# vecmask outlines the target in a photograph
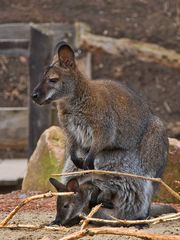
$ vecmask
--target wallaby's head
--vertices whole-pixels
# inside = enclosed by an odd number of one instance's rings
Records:
[[[57,46],[55,52],[56,50],[56,53],[51,64],[49,65],[44,73],[42,78],[38,85],[34,88],[32,95],[32,99],[37,103],[41,105],[50,103],[51,102],[59,99],[73,94],[74,89],[75,85],[76,73],[76,67],[74,51],[72,49],[68,44],[64,42],[60,42]]]
[[[87,213],[89,213],[90,209],[90,204],[92,196],[93,190],[93,185],[89,184],[85,184],[79,185],[77,180],[75,178],[70,180],[69,181],[66,185],[63,184],[53,178],[50,178],[49,180],[51,184],[55,187],[58,192],[66,192],[71,191],[69,192],[74,192],[74,195],[70,196],[58,196],[57,201],[57,211],[56,218],[54,222],[59,225],[71,226],[80,222],[80,215]]]

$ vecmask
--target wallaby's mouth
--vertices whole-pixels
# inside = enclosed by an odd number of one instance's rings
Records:
[[[34,102],[39,105],[46,105],[52,102],[52,99],[50,98],[45,99],[47,98],[41,98],[37,96],[34,94],[33,93],[31,97],[33,101]]]

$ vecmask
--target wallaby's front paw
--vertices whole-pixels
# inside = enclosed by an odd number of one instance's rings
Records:
[[[83,167],[84,163],[84,159],[72,156],[71,155],[71,159],[74,164],[77,168],[84,169]]]
[[[103,201],[101,202],[104,208],[113,209],[114,207],[113,203],[111,202],[110,202]]]
[[[48,226],[59,225],[60,225],[60,220],[56,220],[55,218],[55,220],[48,224]]]
[[[86,158],[83,165],[83,169],[86,170],[90,170],[94,169],[94,161],[92,159]]]
[[[113,209],[114,207],[113,203],[111,201],[104,199],[98,198],[97,200],[97,204],[101,204],[100,203],[102,204],[104,208]]]
[[[101,203],[102,203],[102,204],[104,208],[113,209],[114,207],[111,196],[111,192],[109,191],[107,192],[101,192],[97,198],[97,202],[98,204]]]

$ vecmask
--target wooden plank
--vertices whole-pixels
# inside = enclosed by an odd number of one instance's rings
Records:
[[[0,49],[4,49],[17,48],[27,49],[29,45],[29,40],[27,39],[12,39],[14,40],[10,39],[0,39]]]
[[[15,23],[13,24],[1,24],[0,27],[0,55],[11,56],[20,56],[22,55],[27,56],[29,55],[29,51],[28,47],[30,39],[30,30],[31,24],[23,23]],[[73,42],[74,29],[72,25],[65,23],[47,23],[43,24],[37,24],[36,26],[40,28],[42,28],[46,31],[51,31],[54,33],[53,44],[52,42],[53,47],[51,48],[54,48],[57,43],[61,40],[63,40],[67,41],[72,44]]]
[[[10,23],[5,24],[0,24],[0,39],[30,39],[30,24],[24,23]]]
[[[52,51],[53,33],[44,29],[34,25],[35,26],[31,26],[31,37],[30,46],[29,69],[30,76],[29,97],[29,146],[28,150],[29,156],[32,154],[36,146],[38,140],[43,131],[50,126],[51,122],[50,113],[50,109],[51,109],[50,105],[44,106],[39,106],[32,102],[30,97],[32,92],[34,88],[38,83],[42,76],[44,71],[44,67],[48,65],[50,62]]]
[[[18,181],[24,177],[27,166],[27,159],[2,159],[4,160],[0,160],[0,186],[14,185],[18,184]]]
[[[19,56],[23,55],[24,56],[28,56],[29,53],[28,48],[29,44],[29,40],[27,39],[0,39],[0,55],[11,56]]]

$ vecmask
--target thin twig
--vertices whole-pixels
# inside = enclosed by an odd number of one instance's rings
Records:
[[[23,229],[27,229],[34,230],[43,229],[51,231],[55,231],[68,232],[69,230],[70,229],[63,226],[58,227],[48,226],[39,225],[23,224],[10,224],[8,225],[0,226],[0,229],[4,229],[2,228],[9,229],[17,229],[15,230]]]
[[[164,216],[159,217],[151,219],[139,220],[123,220],[114,218],[113,220],[102,219],[98,218],[94,218],[87,216],[83,216],[83,218],[89,221],[96,222],[106,223],[113,224],[129,225],[146,224],[151,224],[149,223],[157,224],[155,223],[170,221],[180,219],[180,213],[175,213],[177,214],[168,214]]]
[[[85,170],[83,171],[72,172],[57,174],[51,174],[54,176],[78,176],[91,173],[94,174],[98,174],[102,175],[104,174],[118,176],[123,176],[135,178],[140,179],[144,179],[142,180],[157,182],[163,185],[166,189],[172,195],[180,201],[180,195],[171,188],[160,178],[154,178],[142,176],[128,173],[120,172],[111,171],[99,170]]]
[[[41,194],[33,196],[31,196],[25,199],[14,208],[7,216],[7,217],[0,222],[0,226],[2,226],[6,225],[9,221],[19,210],[20,209],[26,204],[33,200],[44,198],[50,198],[54,196],[67,196],[75,194],[72,192],[67,192],[59,193],[49,192],[47,193]]]
[[[107,227],[103,227],[99,228],[90,228],[81,230],[68,235],[58,240],[76,240],[86,236],[93,236],[96,234],[104,234],[123,235],[137,237],[147,240],[179,240],[179,235],[163,235],[150,233],[143,230],[141,230],[135,229],[137,230],[127,228]]]
[[[83,222],[81,228],[81,230],[85,229],[89,222],[89,218],[90,218],[101,208],[102,204],[98,204],[100,205],[97,205],[93,208],[92,209],[88,215]]]

